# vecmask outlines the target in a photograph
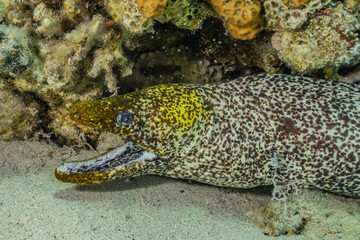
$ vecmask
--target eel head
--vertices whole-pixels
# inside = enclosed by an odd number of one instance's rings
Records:
[[[71,119],[78,124],[89,126],[101,130],[107,131],[121,135],[128,141],[125,145],[97,157],[83,161],[66,163],[55,169],[55,176],[60,181],[81,184],[96,184],[116,179],[148,174],[156,174],[162,168],[168,166],[172,156],[176,155],[176,151],[180,151],[181,145],[185,144],[187,134],[196,122],[198,118],[207,113],[207,108],[195,85],[175,84],[161,85],[130,93],[99,100],[80,102],[75,104],[70,112]]]

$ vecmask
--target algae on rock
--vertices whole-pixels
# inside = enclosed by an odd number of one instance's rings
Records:
[[[26,102],[17,94],[10,90],[0,89],[0,141],[20,140],[26,137],[30,137],[35,131],[39,124],[39,115],[38,117],[39,105],[35,102]]]
[[[352,200],[341,196],[332,196],[333,201],[328,201],[327,193],[311,190],[302,189],[296,194],[292,194],[284,201],[272,201],[264,207],[262,213],[258,213],[252,212],[248,214],[252,218],[263,228],[263,232],[270,236],[289,235],[302,235],[310,239],[356,239],[360,234],[359,226],[360,222],[359,213],[360,215],[360,207],[356,204],[347,204]]]

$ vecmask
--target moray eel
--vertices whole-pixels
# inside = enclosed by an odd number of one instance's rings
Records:
[[[129,141],[122,146],[98,157],[83,161],[66,163],[56,168],[55,174],[58,181],[82,184],[96,184],[118,179],[150,174],[186,179],[223,187],[250,188],[258,186],[275,184],[288,186],[294,184],[304,187],[320,189],[352,197],[360,197],[360,87],[356,85],[297,76],[261,74],[239,78],[233,81],[213,85],[179,84],[161,85],[130,93],[99,100],[76,103],[70,111],[70,116],[76,123],[122,135]]]

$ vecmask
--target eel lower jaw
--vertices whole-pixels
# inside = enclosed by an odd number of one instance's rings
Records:
[[[99,184],[117,179],[121,179],[146,174],[151,169],[155,167],[160,162],[157,155],[143,149],[132,142],[127,142],[122,146],[99,156],[83,161],[64,163],[55,169],[55,176],[59,181],[73,183],[83,185]]]

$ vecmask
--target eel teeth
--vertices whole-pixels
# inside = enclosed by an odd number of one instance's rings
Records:
[[[157,159],[157,155],[151,152],[149,152],[136,145],[132,142],[127,142],[122,146],[96,157],[82,161],[64,163],[55,169],[55,175],[58,180],[62,182],[69,182],[84,185],[97,184],[117,179],[135,176],[142,174],[149,168],[150,164],[153,160]]]

